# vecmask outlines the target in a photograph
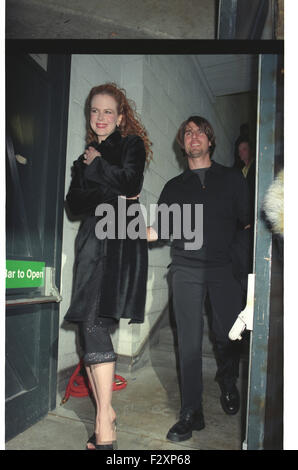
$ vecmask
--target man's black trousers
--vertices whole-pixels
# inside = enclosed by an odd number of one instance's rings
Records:
[[[215,349],[217,361],[217,369],[216,380],[228,389],[235,383],[239,374],[239,342],[229,341],[228,334],[241,310],[242,295],[241,286],[233,275],[231,265],[218,268],[205,269],[172,264],[171,269],[171,277],[173,296],[173,304],[177,328],[179,358],[181,391],[181,400],[182,410],[196,410],[201,408],[203,387],[202,372],[202,349],[204,304],[207,293],[211,306],[211,327],[215,343]]]

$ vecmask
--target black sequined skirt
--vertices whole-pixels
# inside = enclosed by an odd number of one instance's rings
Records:
[[[80,322],[79,326],[81,343],[84,353],[84,363],[88,366],[100,363],[111,362],[115,362],[118,356],[115,354],[110,334],[110,328],[117,325],[117,321],[111,318],[100,318],[94,319],[84,322]]]

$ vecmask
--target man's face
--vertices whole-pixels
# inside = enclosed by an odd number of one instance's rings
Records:
[[[185,130],[184,139],[184,145],[185,151],[188,157],[193,158],[197,158],[205,156],[210,153],[210,149],[211,143],[205,133],[193,122],[189,122],[186,126]]]
[[[248,142],[241,142],[239,145],[238,150],[239,156],[242,161],[246,163],[247,162],[250,160],[250,147]]]

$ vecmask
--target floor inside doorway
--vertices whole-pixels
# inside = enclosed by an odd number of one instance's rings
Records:
[[[150,346],[150,359],[145,366],[130,373],[126,373],[117,368],[116,372],[127,379],[127,388],[113,392],[113,405],[117,414],[117,440],[118,450],[241,450],[244,437],[245,415],[245,400],[247,368],[247,360],[241,360],[239,387],[243,399],[241,409],[237,415],[229,416],[224,413],[219,402],[220,393],[219,388],[214,379],[216,364],[206,334],[204,338],[203,372],[204,376],[204,412],[206,428],[198,432],[194,431],[192,439],[179,443],[172,443],[165,438],[170,427],[176,422],[180,405],[179,391],[178,387],[173,330],[165,324],[159,332],[159,340]],[[83,450],[88,437],[93,433],[94,407],[92,401],[89,397],[77,398],[72,396],[64,405],[60,405],[66,387],[65,383],[60,385],[57,398],[57,407],[35,425],[6,443],[6,450]]]

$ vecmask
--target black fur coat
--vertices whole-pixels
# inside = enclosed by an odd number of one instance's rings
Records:
[[[72,179],[66,199],[71,213],[82,218],[82,222],[76,239],[73,290],[71,304],[65,316],[66,321],[77,322],[84,321],[97,317],[105,317],[117,319],[129,318],[133,324],[143,322],[145,306],[148,261],[147,240],[143,238],[132,239],[128,238],[111,238],[100,239],[96,236],[95,229],[97,224],[101,217],[95,215],[95,209],[99,204],[108,203],[115,209],[115,224],[118,219],[118,199],[120,195],[128,197],[135,196],[141,192],[145,162],[145,150],[143,141],[139,136],[131,135],[123,138],[117,130],[100,144],[96,143],[88,144],[98,149],[102,157],[95,158],[89,166],[83,163],[83,154],[74,162]],[[128,205],[132,203],[137,204],[136,200],[127,201]],[[126,217],[125,226],[131,218]]]

